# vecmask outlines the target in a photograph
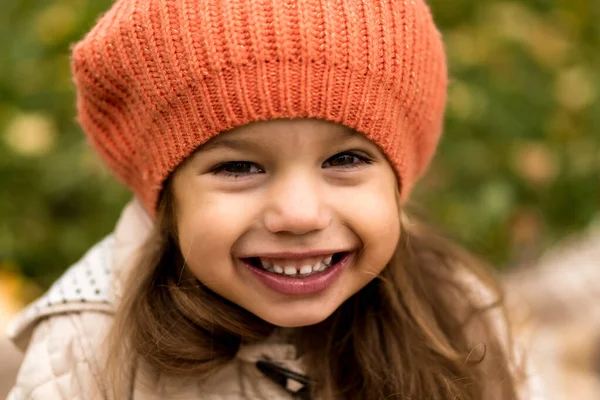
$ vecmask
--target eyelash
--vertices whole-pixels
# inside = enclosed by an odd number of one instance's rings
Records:
[[[232,161],[230,162],[226,162],[216,166],[216,167],[211,170],[212,175],[221,175],[230,178],[238,178],[243,176],[261,173],[265,171],[255,163],[246,161]],[[324,165],[336,158],[345,157],[350,157],[357,162],[346,164],[333,167],[334,168],[352,169],[360,167],[361,165],[372,164],[374,161],[366,156],[350,151],[339,153],[331,157],[322,164]],[[239,167],[242,166],[251,167],[256,167],[257,172],[233,172],[227,171],[227,168],[235,167]]]
[[[257,168],[257,164],[251,162],[243,161],[232,161],[230,162],[226,162],[219,165],[212,169],[211,172],[214,175],[221,175],[232,178],[237,178],[241,176],[250,175],[258,173],[262,173],[265,171],[261,168]],[[260,172],[244,172],[240,173],[230,172],[225,169],[237,166],[239,167],[240,165],[254,167]]]
[[[346,164],[341,166],[337,166],[337,168],[343,168],[348,169],[357,168],[363,165],[367,164],[372,164],[373,160],[364,155],[355,152],[349,151],[339,153],[329,158],[324,164],[331,161],[333,159],[340,157],[347,156],[357,160],[357,162],[350,164]]]

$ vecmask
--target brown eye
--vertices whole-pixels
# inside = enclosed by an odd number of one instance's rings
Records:
[[[250,162],[240,161],[235,161],[231,162],[228,162],[221,164],[213,169],[212,172],[215,175],[224,175],[230,177],[236,177],[246,175],[250,175],[264,172],[259,166],[254,163]]]
[[[350,168],[357,167],[364,164],[370,164],[372,161],[363,156],[350,152],[345,152],[337,154],[330,158],[323,164],[323,168],[331,167],[338,168]]]

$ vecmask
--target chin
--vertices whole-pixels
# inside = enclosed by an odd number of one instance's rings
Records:
[[[292,328],[308,326],[317,324],[328,318],[336,309],[333,309],[328,312],[322,307],[317,306],[312,312],[306,312],[310,310],[305,310],[302,312],[295,312],[283,309],[273,313],[273,312],[261,314],[256,314],[262,319],[276,326],[284,328]]]

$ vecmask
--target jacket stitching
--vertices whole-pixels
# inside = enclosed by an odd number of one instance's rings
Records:
[[[62,399],[69,400],[73,400],[64,397],[64,393],[60,389],[60,385],[58,385],[57,380],[59,377],[67,374],[62,374],[58,376],[51,376],[47,379],[40,382],[26,391],[23,391],[21,386],[18,385],[13,388],[11,392],[17,390],[25,393],[25,399],[33,400],[32,393],[39,389],[48,384],[53,383],[59,388],[57,391],[60,395]],[[17,400],[22,400],[21,398]]]
[[[52,380],[57,388],[57,391],[63,399],[68,399],[62,389],[60,385],[58,384],[58,380],[60,376],[65,375],[63,374],[57,375],[54,364],[52,361],[50,350],[48,347],[50,341],[46,340],[46,351],[48,355],[49,364],[53,375]],[[45,325],[47,330],[44,332],[46,337],[50,336],[50,333],[53,329],[53,325],[55,325],[55,321],[50,318],[48,318]],[[71,338],[72,342],[74,338]]]
[[[102,398],[107,399],[107,394],[101,378],[97,371],[98,369],[98,364],[92,361],[92,357],[87,354],[87,349],[91,349],[93,346],[87,339],[84,331],[78,322],[79,322],[76,317],[83,318],[81,313],[71,315],[67,315],[69,323],[72,325],[77,334],[73,341],[73,345],[78,345],[84,359],[78,361],[85,363],[89,372],[95,380],[100,390]],[[76,338],[80,340],[75,340]]]

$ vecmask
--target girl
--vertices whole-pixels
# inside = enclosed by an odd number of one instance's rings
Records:
[[[389,399],[516,399],[524,395],[525,379],[514,357],[497,287],[473,258],[407,217],[403,210],[413,185],[428,166],[440,137],[446,93],[447,72],[442,41],[423,0],[328,0],[118,0],[73,52],[73,70],[77,90],[79,122],[110,169],[137,195],[126,208],[113,234],[96,246],[42,297],[15,320],[8,333],[27,353],[11,399]]]

